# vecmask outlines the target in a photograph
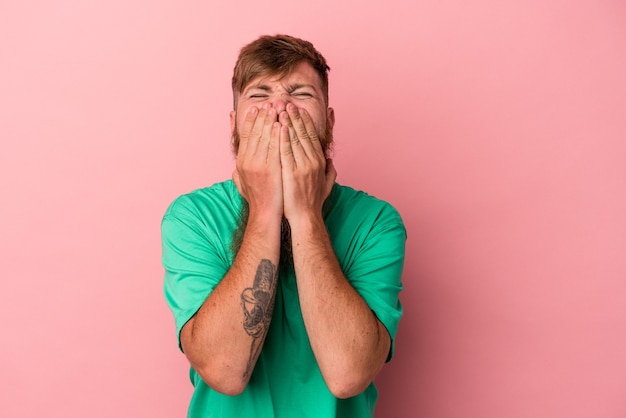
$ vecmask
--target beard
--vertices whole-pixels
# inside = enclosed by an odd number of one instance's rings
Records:
[[[293,267],[293,258],[291,232],[288,220],[283,215],[281,222],[281,236],[280,251],[279,266],[281,271],[290,271]],[[233,236],[231,246],[233,257],[237,255],[242,245],[249,216],[249,207],[245,199],[238,218],[236,229],[233,232]]]
[[[288,220],[283,215],[281,223],[281,234],[280,255],[279,264],[280,270],[287,272],[293,270],[293,257],[291,231]],[[231,244],[231,250],[234,258],[238,253],[242,244],[249,216],[249,207],[244,198],[242,207],[240,211],[236,227],[233,233]],[[332,127],[327,123],[323,134],[318,131],[318,137],[325,156],[329,158],[332,151],[333,139]],[[235,124],[232,142],[234,155],[237,155],[240,138],[237,125]]]

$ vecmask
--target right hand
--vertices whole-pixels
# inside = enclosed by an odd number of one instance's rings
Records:
[[[256,214],[281,217],[283,213],[283,198],[279,138],[281,125],[278,121],[277,111],[270,104],[265,104],[260,108],[252,107],[248,110],[240,131],[240,143],[236,161],[236,168],[233,174],[233,179],[240,193],[249,205],[251,215]]]

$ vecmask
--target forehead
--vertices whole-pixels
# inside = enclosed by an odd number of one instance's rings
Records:
[[[308,62],[304,61],[296,65],[291,72],[284,74],[270,74],[257,77],[253,79],[244,87],[244,91],[250,88],[253,88],[260,85],[269,85],[269,86],[277,84],[286,85],[312,85],[316,90],[321,90],[321,81],[319,76],[313,67]]]

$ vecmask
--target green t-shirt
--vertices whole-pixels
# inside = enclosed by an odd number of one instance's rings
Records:
[[[323,418],[328,417],[372,417],[378,394],[373,382],[363,393],[348,399],[336,399],[326,386],[312,351],[301,313],[295,276],[291,273],[280,273],[272,321],[260,355],[246,389],[239,396],[226,396],[208,387],[194,370],[189,371],[194,390],[188,413],[188,417],[234,417],[238,418],[305,417]],[[197,311],[231,266],[234,257],[229,248],[242,204],[242,198],[230,180],[178,197],[167,210],[162,223],[163,262],[165,270],[165,298],[174,315],[178,335],[184,325]],[[335,184],[325,206],[325,223],[339,262],[346,277],[387,329],[393,343],[388,360],[392,358],[395,336],[402,311],[398,296],[402,287],[401,278],[405,250],[406,232],[398,212],[389,204],[352,188]]]

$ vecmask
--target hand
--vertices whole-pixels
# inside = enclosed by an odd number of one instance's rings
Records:
[[[283,200],[279,144],[281,123],[279,123],[276,109],[265,103],[260,109],[253,107],[249,109],[245,117],[240,133],[241,137],[236,162],[236,168],[233,174],[233,179],[240,193],[249,205],[251,215],[258,213],[281,217],[283,213]]]
[[[291,102],[279,116],[280,126],[280,159],[282,171],[282,179],[284,199],[284,215],[291,223],[299,216],[321,216],[323,203],[329,195],[336,178],[336,172],[331,160],[326,160],[314,123],[306,110],[296,108]]]

